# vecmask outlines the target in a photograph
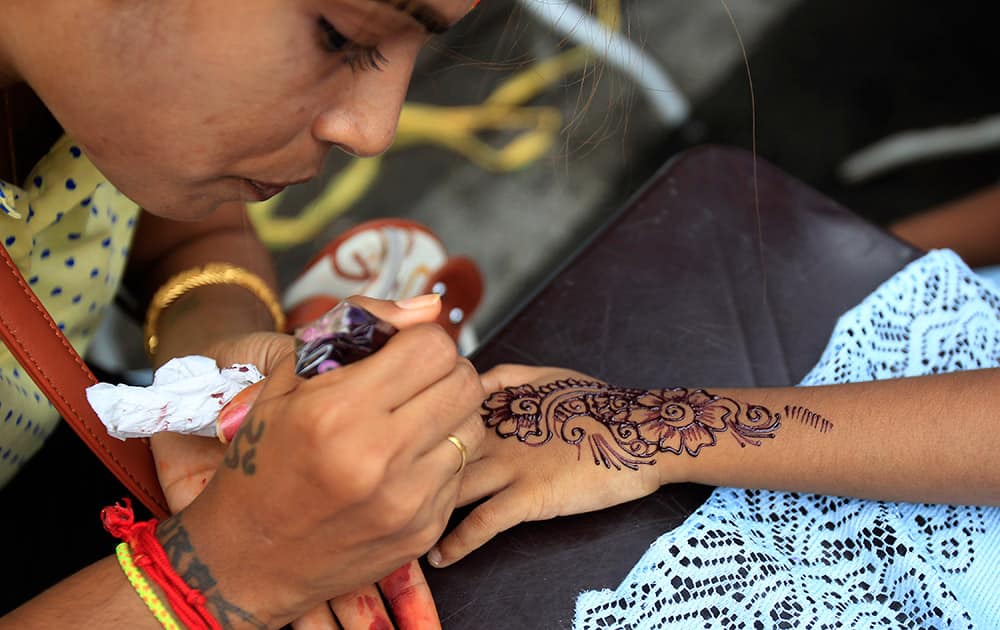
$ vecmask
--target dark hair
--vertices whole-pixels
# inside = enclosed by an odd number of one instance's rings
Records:
[[[19,186],[33,167],[49,150],[62,134],[62,128],[36,94],[25,84],[19,84],[0,90],[0,178]]]

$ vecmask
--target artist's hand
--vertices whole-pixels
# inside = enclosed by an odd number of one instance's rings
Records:
[[[634,430],[615,423],[629,414],[616,393],[635,390],[618,390],[583,374],[559,368],[502,365],[481,375],[488,398],[480,412],[488,430],[481,457],[467,466],[459,495],[459,506],[490,497],[476,508],[427,555],[430,563],[438,568],[454,563],[499,533],[519,523],[593,511],[649,495],[660,487],[661,480],[648,453],[630,453],[622,446],[634,437]]]
[[[162,480],[168,489],[168,499],[174,509],[178,509],[192,500],[211,477],[221,452],[214,441],[171,436],[157,443]],[[437,628],[439,624],[432,597],[417,563],[412,561],[381,580],[378,585],[393,609],[399,628]],[[353,593],[338,597],[308,613],[293,624],[297,630],[312,628],[336,628],[335,616],[345,630],[355,628],[390,627],[381,596],[374,585]],[[236,344],[222,345],[213,354],[222,365],[238,362],[256,362],[267,374],[278,359],[290,353],[293,345],[290,337],[267,334],[253,336]],[[363,306],[402,329],[424,320],[434,320],[438,306],[402,309],[390,303],[353,297],[352,302]],[[259,386],[248,390],[231,403],[228,410],[241,406],[250,407],[263,388]],[[196,439],[202,444],[192,444]]]
[[[304,381],[294,375],[292,361],[286,358],[269,376],[265,388],[228,449],[223,465],[182,517],[201,564],[212,567],[226,597],[271,622],[291,621],[332,594],[341,594],[378,579],[430,548],[442,531],[456,499],[460,477],[455,474],[460,455],[446,437],[455,433],[475,455],[482,438],[482,425],[474,415],[484,396],[478,376],[468,362],[459,358],[450,338],[437,326],[420,325],[400,331],[382,350],[365,360]]]
[[[151,437],[151,447],[156,465],[158,477],[172,512],[176,513],[191,503],[213,476],[225,452],[225,446],[218,439],[163,432]],[[258,332],[218,341],[204,351],[204,355],[215,359],[219,366],[226,367],[240,363],[254,364],[264,374],[268,374],[280,360],[294,352],[294,339],[289,335],[267,332]],[[235,412],[244,415],[261,391],[261,387],[249,387],[240,394],[222,411],[231,415]]]

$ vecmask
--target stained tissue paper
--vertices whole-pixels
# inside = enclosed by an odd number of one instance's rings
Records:
[[[254,365],[236,365],[220,370],[213,359],[202,356],[187,356],[169,361],[156,371],[152,386],[140,387],[102,383],[89,387],[86,392],[88,400],[112,436],[122,440],[138,437],[148,437],[155,433],[166,431],[212,437],[216,436],[215,420],[220,410],[242,390],[262,379],[262,375]]]
[[[100,383],[87,389],[88,400],[112,436],[121,439],[150,436],[165,431],[211,437],[217,437],[215,424],[219,411],[243,389],[263,379],[262,375],[254,365],[237,365],[220,370],[213,359],[199,355],[172,359],[155,372],[152,386],[140,387]],[[397,332],[396,328],[362,308],[344,301],[310,324],[296,331],[296,373],[303,378],[309,378],[365,358],[380,349]]]

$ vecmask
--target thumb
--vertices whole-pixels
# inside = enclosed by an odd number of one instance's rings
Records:
[[[362,296],[351,296],[347,301],[357,306],[364,308],[377,317],[400,329],[406,328],[418,324],[436,321],[441,309],[441,296],[432,293],[396,301],[381,300]]]
[[[216,433],[222,443],[228,444],[243,423],[254,403],[261,394],[266,383],[266,379],[247,387],[240,392],[221,409],[216,420]]]
[[[531,382],[550,369],[514,364],[500,364],[482,373],[480,377],[484,391],[488,394],[502,390],[508,387],[514,387]]]
[[[286,395],[296,389],[301,381],[294,372],[295,356],[290,354],[282,358],[268,376],[260,381],[243,389],[221,409],[216,420],[216,432],[220,441],[227,444],[235,435],[253,407],[264,394],[263,402],[281,396]]]

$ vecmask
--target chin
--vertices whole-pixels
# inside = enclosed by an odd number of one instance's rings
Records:
[[[204,198],[198,198],[162,203],[141,204],[144,210],[151,214],[162,218],[179,221],[196,221],[204,219],[210,216],[220,207],[228,203],[232,203],[238,200],[220,200]]]

